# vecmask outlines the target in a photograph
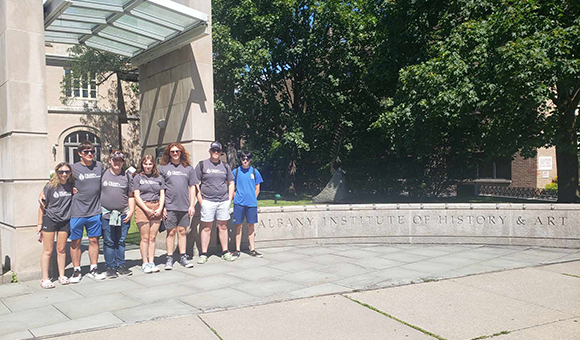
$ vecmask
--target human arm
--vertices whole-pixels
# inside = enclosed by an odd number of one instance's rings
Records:
[[[260,192],[260,184],[258,184],[260,183],[256,184],[255,188],[255,192],[256,198],[257,198]]]
[[[149,214],[154,214],[154,212],[153,210],[148,208],[145,203],[142,199],[140,195],[140,190],[135,190],[134,193],[134,197],[136,205]]]
[[[39,195],[38,200],[39,205],[43,210],[45,206],[46,197],[44,193],[44,190],[42,190]]]
[[[196,185],[196,193],[197,201],[199,202],[200,206],[203,200],[201,193],[200,186],[198,185]]]
[[[38,233],[40,233],[42,228],[43,218],[44,211],[43,207],[39,207],[38,212],[37,234]]]
[[[231,202],[233,200],[235,189],[235,185],[233,180],[228,182],[228,198]]]
[[[161,216],[164,212],[165,194],[165,190],[163,189],[161,189],[159,193],[159,205],[158,209],[154,211],[154,216]],[[166,213],[164,215],[166,218]]]
[[[124,223],[128,223],[130,222],[135,209],[135,198],[132,196],[128,198],[128,207],[129,209],[126,216],[123,220]]]
[[[194,185],[189,187],[189,191],[190,205],[188,209],[188,213],[191,218],[195,213],[195,205],[196,189],[196,185]]]

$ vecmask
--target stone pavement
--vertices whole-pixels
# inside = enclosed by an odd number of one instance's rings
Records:
[[[153,338],[195,335],[197,339],[353,339],[472,339],[495,335],[501,339],[580,339],[580,250],[513,246],[365,244],[312,246],[261,249],[265,258],[253,258],[244,254],[236,262],[228,263],[214,256],[205,264],[186,269],[176,265],[173,271],[145,274],[140,273],[138,249],[127,251],[128,264],[133,265],[134,276],[96,282],[86,277],[78,284],[42,291],[38,281],[0,285],[0,339],[20,339],[83,332],[66,336],[62,339]],[[164,257],[160,254],[157,263],[164,263]]]

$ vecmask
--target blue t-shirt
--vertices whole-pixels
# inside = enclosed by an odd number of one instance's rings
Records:
[[[257,198],[255,194],[255,189],[256,185],[262,183],[263,181],[262,177],[259,171],[255,170],[251,167],[247,169],[241,168],[243,167],[239,167],[233,171],[235,186],[235,191],[234,204],[250,207],[257,207]],[[254,177],[254,173],[255,171],[255,179]]]

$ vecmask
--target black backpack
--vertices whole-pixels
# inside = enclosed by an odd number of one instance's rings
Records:
[[[237,186],[237,177],[239,170],[240,167],[239,167],[235,169],[234,180],[235,185]],[[256,174],[255,169],[256,168],[252,167],[251,166],[254,178],[254,183],[256,180]]]

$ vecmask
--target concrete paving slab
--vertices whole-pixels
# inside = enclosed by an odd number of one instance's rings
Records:
[[[352,249],[335,253],[335,255],[343,256],[356,259],[372,258],[378,255],[374,252],[368,251],[366,247],[362,249]]]
[[[477,288],[500,295],[509,297],[566,313],[570,314],[570,316],[580,316],[580,278],[571,277],[556,273],[540,270],[533,268],[526,268],[526,269],[511,271],[505,271],[501,272],[455,279],[455,282]]]
[[[313,286],[324,283],[336,281],[342,278],[336,275],[322,272],[315,270],[306,270],[301,272],[288,274],[283,276],[279,276],[280,279],[297,283],[306,286]]]
[[[506,335],[502,335],[499,339],[504,340],[535,340],[558,339],[580,339],[580,318],[574,318],[529,328],[512,332]]]
[[[203,291],[212,290],[224,287],[234,286],[241,283],[247,282],[247,281],[231,275],[225,274],[214,275],[205,277],[201,277],[197,279],[191,280],[187,282],[180,282],[179,284],[184,286],[192,288],[196,290],[187,295]]]
[[[168,318],[147,322],[139,323],[115,328],[69,335],[55,338],[61,340],[92,340],[115,339],[137,340],[148,339],[182,339],[194,337],[197,340],[220,340],[196,315],[184,316],[186,317]]]
[[[184,272],[189,275],[197,277],[205,277],[224,273],[228,273],[239,270],[236,263],[227,263],[220,259],[219,262],[210,263],[210,262],[201,265],[195,264],[194,269],[184,269]]]
[[[27,329],[26,331],[22,331],[0,336],[0,340],[19,340],[33,338],[33,335]]]
[[[350,292],[351,288],[336,284],[332,283],[326,283],[322,284],[297,290],[290,292],[290,295],[297,298],[309,297],[313,297],[322,295],[335,294]]]
[[[566,255],[559,252],[555,252],[547,250],[534,248],[536,249],[529,249],[524,251],[509,255],[509,259],[517,260],[532,261],[536,263],[549,262]]]
[[[185,282],[190,280],[194,280],[195,278],[191,276],[175,270],[170,271],[166,271],[162,270],[161,272],[148,275],[139,276],[127,278],[127,281],[129,281],[139,285],[139,288],[145,287],[151,287],[155,286],[166,285],[178,282]]]
[[[33,293],[36,291],[29,287],[25,284],[19,283],[12,283],[8,284],[0,284],[0,299],[16,296],[19,296]],[[39,285],[38,280],[36,284]]]
[[[305,288],[305,286],[301,285],[295,283],[277,279],[272,279],[267,281],[249,282],[239,284],[235,285],[235,289],[256,297],[265,297],[272,296],[283,293],[298,290]]]
[[[553,261],[548,262],[548,263],[553,262],[560,262],[571,261],[575,261],[580,260],[580,252],[571,254],[558,258]]]
[[[288,251],[286,252],[282,252],[268,255],[266,258],[271,261],[276,262],[283,262],[301,259],[307,258],[308,257],[313,255],[311,254],[306,254],[300,253],[296,251]]]
[[[308,260],[317,263],[325,265],[331,265],[339,263],[350,262],[354,262],[357,260],[351,258],[325,253],[325,254],[317,256],[309,257]]]
[[[287,274],[288,272],[268,267],[261,267],[259,268],[254,268],[246,269],[239,271],[232,272],[229,274],[246,280],[252,281],[256,281],[268,278],[271,278]]]
[[[265,255],[270,254],[272,254],[282,252],[293,251],[300,248],[301,247],[274,247],[270,248],[260,248],[259,251]]]
[[[337,339],[390,339],[394,340],[403,339],[432,339],[426,335],[339,296],[330,296],[246,308],[200,315],[201,318],[225,340],[232,339]],[[256,325],[256,319],[261,321]]]
[[[564,273],[572,275],[580,276],[580,261],[573,261],[575,262],[570,262],[550,265],[539,267],[537,269],[549,271],[564,274]]]
[[[421,255],[429,257],[435,257],[448,255],[450,252],[442,250],[441,248],[419,248],[415,249],[410,249],[405,252],[411,254]]]
[[[269,259],[263,258],[259,258],[251,257],[242,253],[242,255],[235,261],[235,265],[236,269],[241,269],[252,268],[270,265],[270,264],[277,263],[277,261],[273,261]]]
[[[494,266],[498,268],[505,269],[511,269],[520,268],[528,266],[535,265],[536,263],[530,261],[520,260],[512,260],[510,256],[506,256],[498,258],[492,259],[485,261],[486,266],[487,265]]]
[[[77,301],[72,301],[59,303],[55,303],[54,306],[71,319],[78,319],[101,313],[114,311],[116,310],[128,308],[139,305],[139,302],[124,295],[120,292],[112,294],[86,298],[80,303]]]
[[[378,283],[385,280],[378,277],[372,273],[367,273],[361,275],[353,276],[334,281],[332,282],[341,286],[347,287],[351,289],[362,289],[373,288]]]
[[[495,246],[488,246],[486,245],[476,249],[477,252],[488,253],[493,254],[499,256],[510,254],[513,254],[524,250],[530,248],[528,247],[523,247]]]
[[[401,262],[387,259],[378,257],[369,257],[367,258],[360,259],[353,263],[368,269],[383,269],[400,266],[406,264],[403,262]]]
[[[412,254],[407,252],[404,252],[400,253],[395,253],[387,254],[380,257],[383,258],[400,262],[409,263],[428,260],[432,257],[423,255],[416,254]]]
[[[209,291],[203,292],[180,298],[180,300],[196,308],[206,311],[215,309],[237,307],[257,301],[257,298],[248,294],[242,292],[228,287],[229,288],[222,288]]]
[[[199,310],[176,299],[169,299],[162,301],[153,303],[116,311],[113,314],[125,322],[131,323],[159,318],[164,318],[173,316],[195,314],[199,312]]]
[[[404,250],[395,246],[385,245],[373,245],[366,248],[365,249],[365,250],[375,252],[382,254],[394,253],[399,252],[403,252]]]
[[[441,263],[442,262],[428,261],[423,261],[419,262],[411,263],[398,267],[399,268],[412,270],[422,272],[430,273],[431,275],[435,274],[439,274],[449,271],[458,267],[457,265]]]
[[[68,286],[73,290],[86,297],[92,297],[110,294],[122,291],[130,291],[128,290],[143,288],[144,286],[136,283],[132,281],[128,278],[121,277],[121,278],[106,280],[89,284],[84,284],[85,279],[79,284],[72,284]]]
[[[354,264],[346,263],[340,263],[316,269],[324,273],[327,273],[343,277],[348,277],[352,276],[359,275],[372,271],[372,269],[365,268]]]
[[[439,257],[434,257],[428,261],[439,263],[456,267],[460,267],[472,265],[479,263],[482,260],[471,259],[463,257],[461,253],[456,253],[448,255]]]
[[[52,306],[46,306],[38,308],[29,309],[22,311],[8,314],[0,315],[0,336],[2,336],[18,332],[26,331],[29,329],[67,321],[69,320],[64,314],[60,313],[57,309]]]
[[[495,272],[502,271],[503,269],[487,265],[484,261],[483,263],[479,263],[469,266],[457,268],[447,272],[441,273],[441,278],[453,278],[485,273]]]
[[[11,312],[0,300],[0,315],[4,314],[11,313]]]
[[[469,250],[467,251],[459,253],[461,254],[461,258],[468,259],[478,260],[483,261],[492,259],[497,258],[503,256],[503,254],[497,254],[490,252],[480,252],[476,250]]]
[[[52,289],[40,291],[33,294],[29,294],[20,296],[15,296],[2,299],[1,300],[12,312],[16,312],[50,305],[61,302],[83,299],[84,297],[70,288],[58,287],[62,289]]]
[[[352,298],[372,306],[404,321],[422,328],[447,339],[471,339],[483,335],[489,335],[504,331],[520,329],[558,320],[568,318],[568,314],[496,294],[477,288],[457,283],[451,280],[433,282],[380,290],[349,294]]]
[[[431,273],[418,271],[399,267],[390,268],[372,273],[374,275],[383,280],[399,281],[402,280],[407,282],[414,281],[418,280],[425,277],[429,277]]]
[[[301,259],[290,261],[274,264],[268,266],[272,268],[289,272],[297,272],[302,271],[308,269],[318,268],[322,266],[321,264]]]
[[[168,299],[173,298],[190,295],[200,291],[199,289],[192,287],[175,283],[176,284],[171,284],[138,289],[122,292],[125,295],[143,304],[147,304]]]
[[[124,322],[109,312],[104,313],[99,313],[91,316],[49,325],[31,329],[30,331],[35,337],[39,337],[67,333],[71,333],[76,331],[93,329],[105,327],[122,324]]]

